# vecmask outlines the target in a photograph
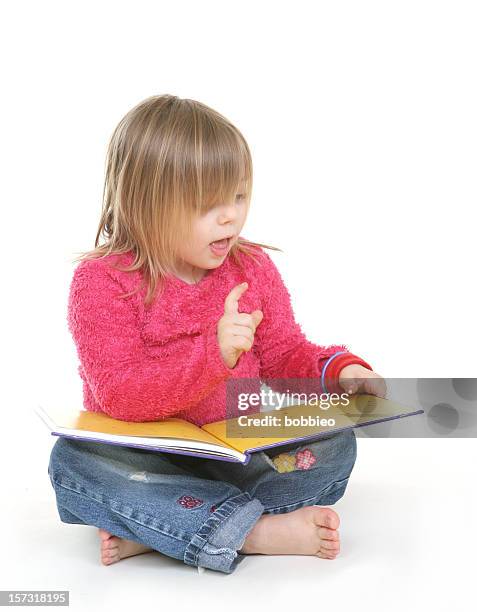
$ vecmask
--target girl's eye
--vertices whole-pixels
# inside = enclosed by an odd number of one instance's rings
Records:
[[[244,195],[246,194],[237,194],[236,199],[239,200],[244,200],[246,196]]]

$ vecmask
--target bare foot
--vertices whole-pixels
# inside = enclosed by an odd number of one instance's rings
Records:
[[[139,543],[115,536],[114,536],[102,528],[98,529],[101,542],[101,562],[105,565],[110,565],[124,558],[154,550]]]
[[[338,529],[340,522],[337,514],[333,509],[314,506],[310,506],[301,508],[289,513],[277,514],[263,514],[246,537],[243,547],[238,552],[244,554],[257,554],[280,555],[286,554],[303,555],[314,555],[326,559],[333,559],[339,554],[340,546]]]

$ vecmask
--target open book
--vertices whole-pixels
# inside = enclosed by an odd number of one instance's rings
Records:
[[[153,451],[167,452],[248,464],[251,453],[297,441],[315,440],[329,433],[419,414],[424,412],[372,395],[358,394],[350,397],[348,404],[341,403],[317,414],[317,407],[304,404],[293,405],[279,410],[263,411],[253,414],[206,424],[201,427],[179,418],[150,422],[129,422],[115,419],[103,413],[49,406],[39,406],[34,410],[51,431],[51,435],[103,443],[115,444],[146,449]],[[279,424],[270,425],[273,416],[279,418]],[[260,423],[248,419],[259,419]]]

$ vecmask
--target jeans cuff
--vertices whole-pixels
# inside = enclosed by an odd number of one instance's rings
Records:
[[[249,493],[243,492],[223,502],[193,536],[185,551],[184,560],[185,564],[221,571],[225,573],[232,573],[245,556],[237,552],[243,545],[247,535],[264,511],[264,506],[257,498],[252,499]]]

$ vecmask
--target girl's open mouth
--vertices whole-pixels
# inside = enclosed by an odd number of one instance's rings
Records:
[[[227,253],[231,239],[227,238],[222,240],[212,242],[209,246],[213,254],[219,257],[223,256]]]

